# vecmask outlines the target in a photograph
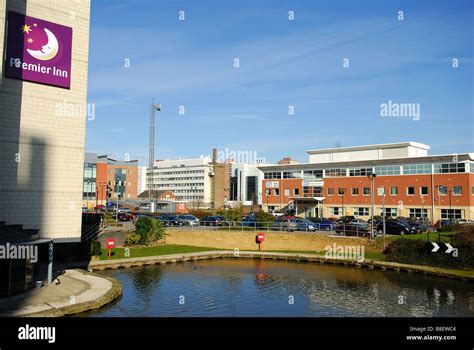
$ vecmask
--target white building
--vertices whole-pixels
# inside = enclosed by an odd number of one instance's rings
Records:
[[[147,167],[143,166],[138,166],[138,177],[137,192],[137,196],[147,190],[147,177],[146,179],[147,173]]]
[[[230,201],[245,205],[262,205],[262,188],[263,172],[257,167],[267,165],[264,158],[259,158],[256,163],[249,164],[245,163],[231,163],[231,191]]]
[[[213,170],[211,156],[201,156],[200,158],[171,160],[155,160],[151,182],[152,186],[152,190],[168,190],[173,192],[176,196],[176,201],[188,201],[188,208],[206,208],[211,206],[211,193]]]

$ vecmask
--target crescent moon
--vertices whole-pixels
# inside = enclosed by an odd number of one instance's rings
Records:
[[[41,50],[33,50],[27,49],[27,52],[33,57],[39,60],[45,61],[53,59],[57,54],[59,49],[59,46],[58,41],[56,37],[49,29],[45,28],[44,29],[47,35],[48,39],[48,40],[47,44],[43,46]]]

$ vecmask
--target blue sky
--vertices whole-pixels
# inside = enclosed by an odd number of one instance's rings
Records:
[[[308,149],[406,141],[416,141],[432,145],[431,154],[474,152],[474,70],[473,66],[474,26],[473,2],[469,0],[343,1],[254,0],[210,1],[142,0],[126,1],[94,0],[91,8],[88,101],[96,104],[95,118],[87,122],[86,147],[88,151],[112,154],[120,160],[127,153],[145,165],[147,161],[149,105],[153,96],[163,107],[157,114],[155,158],[194,157],[210,153],[213,148],[255,152],[273,162],[287,155],[306,163]],[[401,103],[420,103],[420,121],[409,118],[385,118],[380,116],[380,104],[390,101]],[[459,68],[452,68],[452,58],[459,58]],[[396,18],[400,9],[405,14],[402,22]],[[343,58],[349,58],[349,68],[343,68]],[[185,21],[179,21],[178,14],[185,10]],[[288,20],[288,11],[294,11],[295,20]],[[240,68],[234,68],[234,58],[240,59]],[[290,105],[295,107],[294,115],[287,114]],[[185,106],[185,115],[179,115],[179,106]],[[131,66],[124,67],[127,59]]]

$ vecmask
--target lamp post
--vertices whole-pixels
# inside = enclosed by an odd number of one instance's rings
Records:
[[[345,215],[344,210],[344,198],[345,190],[347,189],[343,188],[339,188],[338,190],[338,194],[341,196],[342,206],[342,216],[344,216]],[[345,235],[345,222],[343,225],[344,237]]]
[[[385,208],[385,188],[383,185],[382,190],[382,219],[383,237],[383,247],[385,252],[386,243],[384,242],[386,242],[385,237],[386,239],[386,224],[385,215],[386,217]],[[373,223],[373,218],[372,221]]]
[[[86,183],[88,184],[87,188],[86,197],[86,201],[87,211],[89,208],[89,201],[91,186],[91,179],[87,178],[89,179],[86,179]]]
[[[371,181],[371,231],[369,235],[369,239],[373,233],[374,223],[374,184],[375,178],[377,175],[373,173],[371,173],[367,175],[370,179]]]

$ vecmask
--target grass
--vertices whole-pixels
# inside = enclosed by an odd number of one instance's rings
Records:
[[[112,249],[111,253],[111,259],[122,259],[139,257],[154,256],[174,254],[178,254],[198,252],[220,250],[216,248],[206,247],[200,247],[180,245],[162,245],[158,246],[135,248],[129,247],[130,256],[125,256],[126,248],[116,248]],[[101,251],[100,260],[108,260],[108,249],[102,249]]]
[[[441,242],[450,243],[451,237],[454,233],[452,232],[441,232],[439,238],[439,234],[435,232],[428,233],[424,233],[409,235],[386,235],[386,244],[396,240],[403,238],[404,239],[416,240],[429,241],[433,241],[437,242],[441,238]],[[379,236],[375,238],[377,242],[382,243],[383,241],[383,236]]]

